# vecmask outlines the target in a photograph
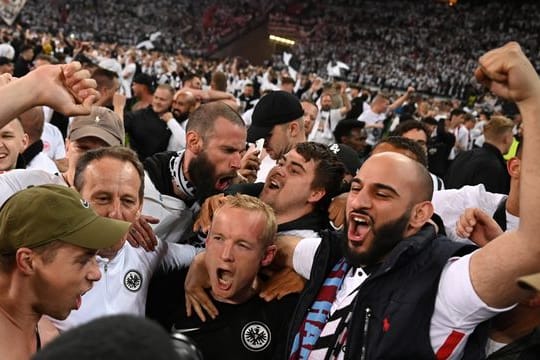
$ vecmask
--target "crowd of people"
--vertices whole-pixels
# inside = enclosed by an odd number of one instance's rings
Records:
[[[349,80],[375,86],[404,89],[411,84],[421,92],[437,95],[462,97],[471,84],[471,73],[480,54],[485,50],[514,39],[519,39],[537,68],[540,46],[535,34],[540,31],[540,22],[535,15],[538,11],[538,4],[534,2],[520,2],[513,4],[501,1],[480,2],[462,1],[453,6],[444,1],[359,1],[352,5],[348,1],[314,2],[307,3],[292,1],[269,14],[269,28],[284,31],[299,39],[292,51],[298,56],[304,71],[326,74],[329,61],[341,61],[349,66]]]
[[[476,63],[456,54],[452,64],[463,78],[474,78],[476,92],[467,96],[434,97],[400,71],[395,74],[400,84],[375,83],[344,77],[327,77],[320,68],[298,72],[286,66],[253,66],[239,58],[210,61],[177,52],[161,52],[19,27],[0,29],[0,244],[0,359],[128,358],[207,359],[431,359],[530,359],[540,354],[540,265],[539,222],[535,212],[540,205],[540,170],[534,158],[540,151],[540,79],[530,52],[535,44],[511,42],[475,49]],[[288,19],[294,26],[319,16],[304,33],[308,38],[336,24],[322,19],[345,5],[363,7],[371,2],[336,0],[326,5],[288,3],[273,10],[298,13],[300,21]],[[222,16],[233,22],[226,2],[214,7],[204,2],[194,6],[213,13],[206,21]],[[66,15],[100,5],[99,1],[80,1],[63,8]],[[390,34],[386,16],[370,31]],[[106,328],[110,335],[99,347],[94,341]],[[377,77],[376,62],[361,74]],[[129,5],[110,4],[105,6],[128,12]],[[312,38],[338,44],[333,35]],[[342,28],[339,32],[354,44],[353,34]],[[399,28],[388,41],[401,41]],[[366,14],[349,12],[352,21]],[[322,66],[302,61],[301,66]],[[415,2],[402,2],[405,9]]]
[[[266,2],[229,0],[218,2],[206,0],[196,2],[184,1],[161,0],[146,4],[134,0],[127,1],[111,2],[99,0],[57,1],[42,1],[32,0],[27,2],[20,16],[20,21],[38,31],[55,33],[58,29],[62,29],[64,33],[86,41],[94,41],[134,46],[149,39],[152,34],[161,33],[153,39],[152,46],[164,52],[174,53],[181,49],[186,55],[201,56],[209,55],[225,42],[240,34],[254,22],[265,16]]]

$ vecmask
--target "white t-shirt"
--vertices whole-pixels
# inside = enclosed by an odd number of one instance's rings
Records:
[[[312,141],[320,143],[325,145],[329,145],[335,142],[333,133],[338,123],[346,116],[342,115],[342,114],[340,109],[332,109],[328,111],[320,110],[317,117],[315,121],[312,129],[308,137],[308,141]]]
[[[197,249],[190,245],[182,244],[173,244],[158,240],[158,245],[155,251],[148,252],[142,248],[135,248],[126,242],[115,257],[111,260],[97,256],[98,262],[102,276],[100,280],[94,283],[92,289],[82,297],[82,303],[80,308],[71,312],[67,319],[62,321],[51,319],[56,327],[61,331],[65,331],[100,317],[117,314],[129,314],[144,316],[145,312],[148,287],[153,274],[160,264],[166,268],[176,268],[189,266],[192,260],[197,253]]]
[[[431,320],[430,333],[431,344],[435,354],[440,351],[451,354],[446,359],[452,360],[461,358],[468,337],[474,330],[477,325],[499,313],[507,311],[513,307],[498,309],[490,307],[479,298],[472,285],[470,277],[469,268],[471,254],[461,257],[456,257],[449,259],[441,274],[435,302],[435,306]],[[313,265],[314,257],[320,243],[320,238],[310,238],[301,240],[295,249],[293,256],[293,263],[294,269],[299,275],[309,274]],[[331,309],[331,313],[350,304],[358,294],[358,288],[368,277],[362,270],[354,274],[352,268],[345,278],[341,287],[336,294],[336,300]],[[320,336],[330,332],[335,324],[327,323]],[[315,353],[308,359],[322,359],[321,353]],[[338,355],[337,359],[343,359],[343,352]]]
[[[43,151],[50,159],[55,160],[63,159],[66,157],[64,140],[61,132],[56,126],[49,123],[45,122],[41,139],[43,143]]]
[[[193,214],[199,209],[196,202],[190,209],[183,200],[172,196],[161,194],[152,182],[147,172],[145,172],[144,197],[142,214],[152,216],[157,218],[161,221],[157,224],[151,224],[156,236],[165,241],[173,243],[177,242],[188,228],[193,224]]]
[[[456,139],[456,146],[452,147],[448,160],[454,160],[459,153],[465,151],[469,149],[469,132],[465,126],[461,125],[457,127],[452,131]],[[458,143],[462,148],[460,151],[457,147]]]
[[[44,170],[45,171],[52,174],[58,174],[59,171],[54,161],[49,158],[44,152],[40,152],[27,164],[26,169]]]
[[[122,77],[121,82],[124,92],[125,95],[128,99],[132,97],[131,86],[133,78],[135,74],[136,69],[136,65],[135,63],[126,64],[122,72]],[[128,76],[126,77],[123,76]]]
[[[186,145],[185,141],[186,135],[185,130],[178,121],[177,122],[174,118],[167,122],[167,126],[171,132],[167,149],[167,151],[176,151],[176,152],[184,150]]]
[[[386,114],[382,113],[378,114],[372,111],[371,107],[367,107],[357,119],[365,123],[367,136],[366,143],[371,146],[374,146],[382,136],[382,128],[368,128],[368,126],[376,124],[382,124],[386,118]]]
[[[457,222],[466,209],[474,207],[482,209],[488,214],[492,216],[495,212],[499,203],[505,195],[488,192],[485,188],[483,184],[472,186],[465,186],[459,189],[448,189],[434,192],[432,201],[435,211],[442,219],[445,225],[446,235],[451,239],[458,242],[471,243],[471,241],[457,236],[456,231],[456,226]],[[506,211],[507,226],[507,230],[517,229],[519,222],[519,218],[511,214]]]
[[[5,201],[18,191],[25,189],[30,186],[35,186],[49,184],[63,185],[67,186],[62,176],[54,175],[48,172],[42,170],[26,169],[15,169],[4,173],[0,174],[0,208],[4,203]]]

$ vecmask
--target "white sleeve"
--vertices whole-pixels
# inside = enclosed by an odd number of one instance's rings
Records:
[[[469,266],[472,253],[462,257],[450,258],[441,275],[433,315],[431,321],[430,334],[431,344],[435,353],[442,352],[446,354],[452,354],[446,359],[460,359],[468,337],[480,323],[500,313],[510,310],[513,306],[507,308],[499,309],[490,307],[481,300],[474,289],[470,277]]]
[[[54,149],[53,160],[57,160],[66,158],[65,147],[65,146],[62,134],[58,128],[56,126],[52,125],[53,130],[54,134]]]
[[[171,131],[172,135],[171,135],[167,149],[169,151],[180,151],[185,149],[185,135],[186,137],[185,131],[178,122],[174,118],[167,122],[167,126]]]
[[[432,202],[434,207],[435,213],[441,217],[444,223],[447,236],[454,241],[466,243],[472,243],[467,239],[459,237],[456,233],[456,224],[466,208],[476,207],[481,209],[490,215],[494,213],[500,200],[505,195],[492,193],[486,191],[484,185],[465,186],[459,189],[450,189],[433,192]]]
[[[293,256],[293,267],[296,272],[304,278],[309,280],[314,259],[317,251],[321,242],[321,237],[315,237],[313,238],[307,238],[303,239],[299,242],[295,248]]]
[[[189,266],[196,255],[200,252],[204,250],[203,248],[197,248],[191,245],[187,244],[170,243],[165,241],[160,241],[165,249],[163,258],[161,262],[161,267],[167,270],[180,268]]]

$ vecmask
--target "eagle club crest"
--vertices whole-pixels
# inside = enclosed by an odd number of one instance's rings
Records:
[[[241,339],[244,346],[249,350],[255,352],[263,351],[267,348],[271,341],[271,334],[270,330],[267,325],[261,322],[255,321],[251,322],[244,326],[241,332]]]
[[[129,291],[136,292],[141,288],[143,280],[142,276],[138,271],[134,270],[130,270],[125,274],[124,279],[124,285]]]

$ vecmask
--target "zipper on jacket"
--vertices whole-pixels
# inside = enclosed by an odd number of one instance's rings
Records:
[[[365,309],[364,316],[363,337],[363,341],[361,351],[361,355],[360,359],[364,360],[366,359],[367,351],[367,344],[368,332],[369,324],[371,316],[371,309],[372,308],[368,307]]]

